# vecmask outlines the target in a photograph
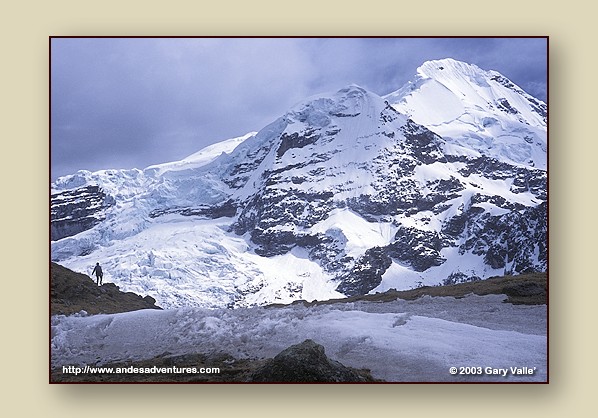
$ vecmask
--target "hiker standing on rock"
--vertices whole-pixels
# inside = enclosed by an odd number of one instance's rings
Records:
[[[99,263],[99,261],[94,268],[92,272],[92,275],[95,274],[97,279],[97,283],[100,287],[102,285],[102,281],[103,275],[102,269]]]

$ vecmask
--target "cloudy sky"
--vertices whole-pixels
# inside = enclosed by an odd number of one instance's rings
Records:
[[[399,88],[414,76],[418,67],[427,60],[450,57],[500,72],[529,93],[545,101],[547,88],[547,40],[543,38],[51,38],[51,179],[83,169],[92,171],[110,168],[144,168],[153,164],[179,160],[212,143],[258,130],[286,112],[289,107],[313,94],[335,91],[348,84],[355,83],[382,96]]]

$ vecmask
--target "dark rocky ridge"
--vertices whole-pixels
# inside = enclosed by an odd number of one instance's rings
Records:
[[[50,210],[51,218],[51,240],[55,241],[65,237],[72,236],[89,229],[100,223],[105,218],[104,212],[115,203],[115,199],[108,195],[98,186],[91,185],[51,195],[51,206]]]
[[[233,201],[229,200],[220,204],[211,206],[205,205],[200,206],[179,208],[158,209],[149,213],[149,218],[157,218],[157,217],[169,214],[179,214],[185,216],[199,216],[212,219],[223,217],[234,217],[237,211],[237,207]]]
[[[438,297],[450,297],[461,298],[471,294],[482,296],[493,294],[502,294],[508,296],[503,302],[518,305],[544,305],[548,303],[548,277],[546,272],[509,276],[492,277],[484,280],[479,280],[459,282],[455,281],[451,282],[450,277],[444,280],[445,284],[438,286],[423,286],[412,290],[398,291],[394,289],[379,293],[353,296],[345,298],[308,302],[304,300],[296,300],[291,305],[301,304],[305,306],[326,305],[340,303],[367,302],[377,302],[381,303],[394,301],[398,299],[407,300],[414,300],[425,296]],[[276,307],[287,306],[283,304],[272,304],[268,307]]]
[[[86,275],[72,271],[55,263],[51,263],[50,270],[50,315],[67,315],[79,313],[84,310],[87,314],[107,314],[125,312],[143,309],[162,309],[155,305],[155,300],[149,296],[142,297],[132,292],[121,292],[118,287],[112,283],[108,283],[98,286],[95,281]]]

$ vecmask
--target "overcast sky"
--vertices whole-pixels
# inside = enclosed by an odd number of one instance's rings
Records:
[[[529,93],[546,102],[547,78],[547,40],[543,38],[211,38],[51,38],[51,179],[83,169],[92,171],[111,168],[144,168],[153,164],[179,160],[212,143],[258,130],[285,113],[289,107],[313,94],[335,91],[348,84],[355,83],[379,95],[389,94],[414,77],[417,68],[425,61],[450,57],[500,72]]]

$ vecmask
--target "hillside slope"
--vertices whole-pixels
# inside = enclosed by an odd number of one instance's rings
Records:
[[[133,311],[143,309],[162,309],[155,305],[155,300],[149,296],[142,297],[132,292],[121,292],[118,286],[112,283],[106,283],[101,286],[96,285],[95,281],[86,275],[74,272],[56,263],[51,263],[50,274],[50,307],[51,315],[67,315],[79,313],[84,310],[87,314],[108,314]]]

